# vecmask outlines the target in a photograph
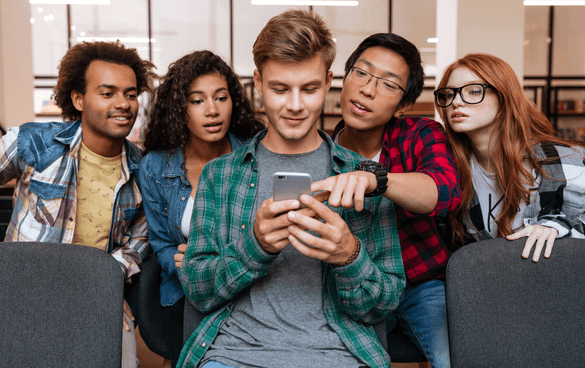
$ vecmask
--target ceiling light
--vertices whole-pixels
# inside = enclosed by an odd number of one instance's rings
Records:
[[[92,42],[114,42],[118,40],[123,43],[148,43],[150,38],[138,37],[76,37],[77,42],[85,42],[83,41]],[[154,43],[156,42],[156,38],[152,38],[150,42]],[[86,34],[82,31],[81,34],[83,36]]]
[[[585,5],[585,0],[524,0],[523,4],[526,6],[577,6],[581,6]]]
[[[438,38],[428,38],[427,41],[429,43],[438,43]]]
[[[55,4],[76,5],[110,5],[112,0],[29,0],[29,4]]]
[[[353,1],[349,0],[345,1],[341,0],[251,0],[251,5],[268,5],[303,6],[358,6],[360,1]]]

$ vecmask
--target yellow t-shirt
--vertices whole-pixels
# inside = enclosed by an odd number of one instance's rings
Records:
[[[82,143],[79,154],[80,158],[78,173],[77,194],[77,217],[73,242],[77,244],[94,247],[106,251],[112,219],[114,193],[121,174],[121,154],[116,157],[103,157],[91,151]]]

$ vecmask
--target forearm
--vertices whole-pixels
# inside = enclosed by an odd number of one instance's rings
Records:
[[[410,173],[388,173],[388,188],[384,196],[405,209],[410,212],[418,214],[429,214],[434,211],[437,204],[438,196],[438,191],[435,181],[428,175],[415,172]]]
[[[220,250],[218,243],[208,231],[197,236],[196,241],[188,243],[183,264],[179,273],[179,277],[185,293],[199,311],[207,313],[230,301],[257,280],[263,277],[268,273],[269,265],[277,257],[263,251],[258,244],[253,233],[253,228],[251,225],[248,231],[242,233],[240,237],[233,242],[226,245],[224,250]]]
[[[367,252],[361,248],[357,259],[349,265],[335,269],[334,272],[337,285],[337,295],[341,308],[353,319],[366,323],[373,324],[381,320],[397,307],[400,296],[405,286],[405,278],[401,262],[397,264],[394,270],[384,269],[382,270],[372,262]]]
[[[361,244],[359,254],[355,261],[348,265],[333,270],[336,279],[337,289],[337,297],[341,302],[341,308],[354,319],[369,323],[374,323],[385,317],[389,313],[396,308],[406,280],[402,260],[402,256],[396,226],[394,210],[391,202],[383,198],[371,199],[378,202],[371,216],[371,224],[365,231],[354,230],[353,232],[358,238]],[[356,215],[355,219],[350,217],[346,221],[350,227],[357,218],[357,213],[350,210],[349,215]]]

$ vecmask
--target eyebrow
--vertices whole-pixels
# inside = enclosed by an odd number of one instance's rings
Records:
[[[188,93],[188,96],[191,96],[193,94],[204,94],[205,92],[197,90],[193,90]],[[227,88],[225,87],[220,87],[213,92],[216,93],[226,90],[225,91],[229,92]]]
[[[323,85],[323,81],[319,79],[317,79],[304,83],[301,87],[301,88],[309,86],[314,86],[319,87]],[[268,87],[281,86],[289,86],[289,84],[275,80],[277,81],[270,81],[267,83]]]
[[[384,76],[391,77],[395,78],[402,82],[403,81],[401,76],[397,74],[390,71],[384,70],[383,73]],[[367,66],[371,68],[375,68],[373,64],[367,60],[365,59],[360,59],[355,62],[361,62],[365,64]]]
[[[445,87],[443,88],[459,88],[463,86],[465,86],[471,84],[487,84],[487,83],[481,80],[477,80],[475,81],[470,81],[466,82],[458,87],[455,87],[448,85]]]
[[[97,87],[97,89],[102,88],[104,88],[117,90],[121,89],[118,86],[106,84],[102,84]],[[131,91],[137,91],[137,87],[133,86],[133,87],[128,88],[124,91],[126,92]]]

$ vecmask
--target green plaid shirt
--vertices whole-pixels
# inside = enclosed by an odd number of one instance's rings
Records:
[[[180,271],[180,280],[187,296],[206,317],[184,346],[178,367],[196,367],[217,334],[223,323],[229,316],[242,291],[267,275],[270,263],[278,256],[265,253],[256,240],[253,229],[254,215],[253,211],[258,177],[255,155],[257,145],[266,133],[258,134],[249,145],[211,162],[204,168],[199,181],[192,219],[193,224],[183,264]],[[370,367],[389,367],[390,358],[375,334],[373,324],[381,320],[396,307],[405,284],[405,279],[392,202],[383,197],[365,199],[365,208],[361,213],[351,209],[329,207],[344,219],[352,233],[360,239],[361,247],[358,257],[350,265],[335,268],[323,262],[323,307],[327,321],[349,350]],[[331,148],[332,175],[349,172],[361,161],[362,157],[336,144],[326,134],[319,132]]]

